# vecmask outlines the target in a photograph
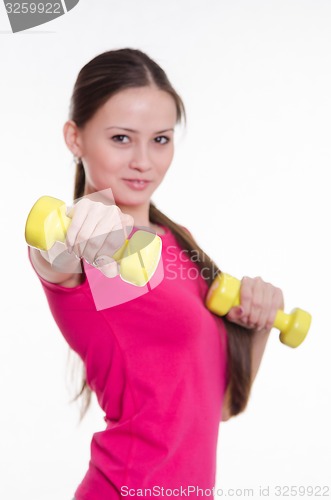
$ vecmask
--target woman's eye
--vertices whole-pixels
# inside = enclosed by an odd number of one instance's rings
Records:
[[[124,135],[116,135],[112,137],[112,141],[113,140],[115,141],[113,142],[126,143],[125,139],[128,139],[128,136]]]
[[[155,140],[157,143],[162,145],[168,143],[170,139],[168,137],[164,136],[158,136],[160,137],[156,137]]]

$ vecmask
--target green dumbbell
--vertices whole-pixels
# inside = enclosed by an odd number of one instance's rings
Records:
[[[241,281],[225,273],[222,273],[217,275],[208,292],[206,299],[206,305],[209,310],[220,316],[226,315],[232,307],[240,305],[240,291]],[[299,346],[304,340],[309,330],[311,322],[311,315],[302,309],[296,308],[289,314],[284,313],[282,310],[278,310],[273,326],[280,330],[280,341],[284,344],[293,348]]]

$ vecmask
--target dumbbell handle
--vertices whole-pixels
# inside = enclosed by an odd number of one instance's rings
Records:
[[[208,292],[206,300],[206,304],[209,310],[221,316],[226,315],[232,307],[240,305],[240,291],[241,281],[225,273],[221,273],[215,279]],[[296,347],[301,344],[308,332],[311,321],[311,314],[298,308],[288,314],[281,310],[277,311],[273,326],[281,331],[280,336],[281,342],[291,347]]]

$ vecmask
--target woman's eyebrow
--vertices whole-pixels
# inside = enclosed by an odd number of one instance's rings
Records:
[[[134,133],[139,133],[138,131],[128,128],[117,126],[111,126],[104,129],[107,130],[114,128],[123,130]],[[164,133],[170,131],[174,131],[174,128],[170,128],[156,132],[155,133],[155,134],[159,134]]]

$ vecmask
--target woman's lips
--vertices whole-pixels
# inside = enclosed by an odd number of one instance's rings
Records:
[[[125,182],[131,189],[136,190],[142,190],[146,188],[151,181],[147,180],[129,179],[123,179]]]

